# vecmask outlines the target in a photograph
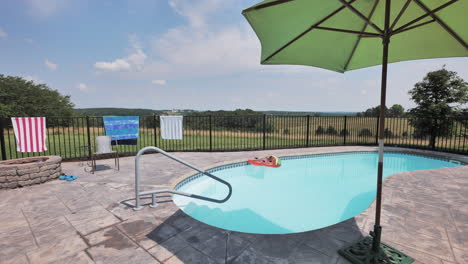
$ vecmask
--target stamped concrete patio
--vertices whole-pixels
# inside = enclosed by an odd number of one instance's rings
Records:
[[[230,232],[206,225],[184,214],[167,196],[157,209],[147,207],[137,212],[133,211],[134,157],[121,158],[121,171],[112,170],[113,160],[97,161],[102,169],[94,174],[85,173],[79,162],[63,163],[63,171],[68,174],[79,175],[78,179],[72,182],[58,180],[25,188],[0,191],[0,264],[42,263],[200,263],[349,263],[337,254],[338,249],[368,233],[373,224],[374,211],[373,206],[355,218],[323,229],[290,235],[259,235]],[[384,181],[383,216],[383,241],[414,257],[417,263],[433,264],[468,263],[468,166],[443,169],[409,172],[391,176]],[[173,153],[179,157],[202,168],[210,167],[224,162],[269,154],[276,155],[363,150],[375,150],[375,147],[332,147],[272,151],[217,153]],[[158,154],[152,154],[142,157],[142,182],[145,189],[157,187],[169,187],[191,170]]]

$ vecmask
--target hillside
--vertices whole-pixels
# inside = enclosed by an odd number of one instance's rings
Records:
[[[131,115],[138,116],[159,115],[163,114],[178,115],[253,115],[257,114],[259,115],[264,114],[271,115],[294,116],[303,116],[307,115],[316,116],[355,116],[357,112],[310,112],[288,111],[256,111],[248,109],[243,110],[239,109],[232,111],[227,110],[209,111],[197,111],[188,109],[170,110],[137,109],[123,108],[79,108],[74,110],[78,115],[99,116],[110,116],[114,115],[119,116],[127,116]]]
[[[143,109],[117,108],[79,108],[74,110],[79,115],[97,116],[141,116],[154,115],[158,115],[166,111],[161,110]]]

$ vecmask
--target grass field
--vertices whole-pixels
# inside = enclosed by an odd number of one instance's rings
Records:
[[[197,127],[193,120],[185,119],[184,140],[162,140],[160,136],[159,124],[156,124],[156,128],[140,128],[140,134],[137,146],[119,146],[119,151],[125,154],[133,154],[145,146],[156,146],[168,151],[225,151],[267,149],[291,148],[321,146],[344,145],[376,145],[377,118],[346,117],[346,123],[344,117],[310,117],[308,123],[306,116],[295,117],[285,116],[267,116],[265,122],[271,129],[267,131],[254,132],[241,126],[235,129],[223,129],[216,126],[216,121],[213,122],[211,133],[206,123]],[[86,127],[78,127],[71,125],[67,127],[49,127],[47,141],[48,150],[43,153],[20,153],[16,151],[16,144],[12,129],[4,129],[5,150],[7,159],[41,155],[58,155],[66,159],[76,159],[88,157],[88,132]],[[428,148],[430,139],[412,138],[414,130],[405,118],[387,118],[385,127],[390,131],[387,135],[385,143],[389,145],[422,148]],[[451,137],[437,137],[435,149],[459,153],[468,153],[467,128],[457,124]],[[105,134],[104,128],[99,126],[93,126],[88,129],[91,143],[96,136]],[[319,127],[331,133],[318,133]],[[367,129],[368,133],[362,134],[362,129]],[[345,125],[348,133],[344,136]]]

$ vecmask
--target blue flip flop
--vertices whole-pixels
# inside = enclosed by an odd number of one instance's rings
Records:
[[[60,180],[65,180],[67,177],[67,175],[62,175],[58,177]]]
[[[68,178],[65,180],[70,181],[72,181],[78,178],[77,177],[77,176],[68,175]]]
[[[78,176],[66,175],[64,175],[64,179],[68,181],[72,181],[78,178]]]

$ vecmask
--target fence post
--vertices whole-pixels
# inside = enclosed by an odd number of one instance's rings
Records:
[[[4,118],[0,118],[0,146],[1,150],[2,160],[6,160],[6,146],[4,138]]]
[[[212,115],[209,115],[209,140],[210,148],[210,152],[212,152]]]
[[[344,116],[344,140],[343,145],[346,145],[347,131],[348,133],[347,128],[347,116]]]
[[[91,140],[90,129],[89,120],[89,116],[86,116],[87,135],[88,145],[88,159],[91,159],[92,153]]]
[[[307,125],[306,134],[307,132],[306,137],[306,147],[309,147],[309,142],[310,126],[310,115],[307,115]]]
[[[154,146],[158,145],[156,144],[157,136],[156,120],[156,114],[153,114],[153,119],[154,123],[153,127],[154,133]]]
[[[376,133],[375,144],[378,145],[378,140],[379,130],[379,126],[380,116],[378,117],[377,118]]]
[[[263,117],[263,150],[267,149],[266,148],[266,114],[264,114]]]

